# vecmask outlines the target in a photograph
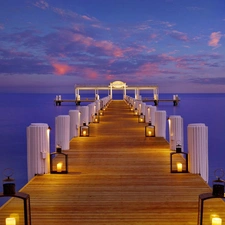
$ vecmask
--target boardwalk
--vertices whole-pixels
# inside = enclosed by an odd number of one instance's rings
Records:
[[[199,175],[189,174],[171,174],[169,158],[170,154],[169,145],[163,138],[145,138],[144,133],[144,124],[137,122],[137,118],[133,115],[123,100],[113,100],[109,106],[99,124],[90,124],[91,133],[90,137],[79,137],[75,138],[71,141],[70,150],[67,151],[69,159],[69,174],[59,175],[48,174],[40,176],[36,176],[22,191],[30,194],[31,198],[32,216],[32,225],[72,225],[76,224],[83,225],[122,225],[126,224],[137,225],[197,225],[198,194],[211,191],[207,184],[203,181]],[[13,200],[0,211],[0,224],[5,224],[3,219],[13,212],[17,214],[19,210],[17,201]],[[217,199],[213,204],[214,210],[224,211],[224,205],[221,199]]]

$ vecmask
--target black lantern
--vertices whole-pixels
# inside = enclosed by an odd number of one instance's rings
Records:
[[[136,107],[133,111],[135,116],[138,116],[138,109]]]
[[[99,116],[103,116],[104,114],[104,110],[101,108],[99,111]]]
[[[87,125],[85,124],[87,123],[83,123],[82,127],[81,125],[80,128],[80,136],[83,137],[88,137],[90,132],[89,130],[89,126]]]
[[[143,113],[141,113],[138,118],[138,122],[140,123],[144,123],[145,121],[145,115],[144,117]]]
[[[204,223],[203,219],[204,217],[204,203],[205,201],[211,199],[218,198],[220,197],[215,196],[211,193],[204,193],[199,195],[198,206],[198,221],[197,225],[203,225]],[[213,215],[213,217],[208,219],[207,224],[218,225],[222,225],[222,219],[215,215]]]
[[[57,144],[56,151],[56,152],[51,153],[50,156],[50,173],[53,174],[67,174],[68,172],[68,155],[64,153],[61,151],[61,147],[58,145]]]
[[[9,197],[18,198],[23,200],[23,209],[24,225],[31,225],[31,218],[30,199],[30,195],[22,192],[16,192],[15,187],[14,179],[10,177],[13,175],[13,171],[12,170],[8,168],[9,169],[5,169],[3,174],[7,177],[7,178],[3,180],[3,193],[0,193],[0,197]],[[7,224],[16,224],[16,218],[10,217],[5,219],[6,223]]]
[[[224,171],[221,169],[216,169],[214,173],[217,179],[213,181],[213,193],[212,191],[213,196],[223,198],[224,196],[224,183],[225,181],[220,179],[224,176]]]
[[[98,114],[96,112],[94,116],[93,114],[93,123],[99,123],[100,122],[100,118]]]
[[[151,124],[151,122],[149,122],[149,123],[146,127],[145,125],[145,136],[148,137],[155,137],[155,126]]]
[[[188,153],[182,152],[182,148],[181,145],[177,145],[176,148],[176,152],[174,152],[170,153],[170,172],[173,173],[188,173]]]
[[[196,225],[203,225],[204,211],[204,201],[211,199],[220,198],[225,198],[224,193],[224,183],[225,181],[221,179],[224,175],[224,171],[221,169],[216,169],[214,173],[217,179],[213,181],[213,189],[212,193],[204,193],[199,195],[198,208],[198,224]],[[212,217],[211,220],[213,220],[208,222],[212,224],[213,225],[222,225],[222,219],[218,217]]]

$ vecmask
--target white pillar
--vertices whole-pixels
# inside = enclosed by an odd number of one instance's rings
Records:
[[[60,145],[63,151],[64,150],[69,150],[70,138],[70,116],[68,115],[60,115],[55,118],[55,146],[58,145]]]
[[[150,120],[152,125],[155,125],[155,115],[157,108],[156,106],[150,106]]]
[[[49,173],[50,167],[49,168],[50,140],[50,130],[48,129],[48,125],[44,123],[33,123],[28,127],[27,128],[27,165],[28,177],[28,181],[33,178],[36,174],[42,174]]]
[[[81,106],[80,109],[80,125],[84,125],[82,124],[85,123],[88,125],[90,121],[89,120],[89,107],[87,106]]]
[[[169,117],[169,137],[170,149],[172,150],[176,150],[176,145],[179,144],[182,146],[182,150],[183,148],[183,118],[180,116],[177,115],[173,115]]]
[[[204,125],[206,124],[197,123],[195,124],[189,124],[188,127],[188,143],[189,163],[189,171],[192,173],[196,174],[200,174],[203,179],[207,182],[208,182],[208,127]]]
[[[155,107],[157,106],[147,105],[146,104],[145,111],[145,122],[148,123],[151,121],[151,124],[154,125],[155,125],[155,113],[157,108]]]
[[[156,111],[155,114],[155,136],[157,137],[161,137],[166,138],[166,111]]]
[[[75,137],[79,136],[80,119],[80,114],[79,110],[71,110],[69,111],[70,121],[70,140]]]
[[[144,116],[146,112],[145,108],[146,110],[146,103],[142,102],[141,103],[141,112]]]
[[[101,108],[101,101],[99,100],[97,100],[95,101],[96,105],[96,113],[98,113]]]
[[[95,115],[96,111],[96,103],[94,102],[88,105],[89,109],[89,121],[92,122],[93,122],[93,115]]]

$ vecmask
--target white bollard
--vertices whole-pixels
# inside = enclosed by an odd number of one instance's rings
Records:
[[[166,138],[166,111],[156,111],[155,114],[155,136],[157,137],[161,137]]]
[[[81,106],[80,109],[80,124],[82,127],[83,123],[87,123],[85,124],[88,125],[90,121],[89,120],[89,107],[87,106]]]
[[[101,101],[100,100],[96,100],[95,102],[96,106],[96,113],[98,113],[101,108]]]
[[[198,123],[194,124],[189,124],[188,127],[188,143],[189,163],[189,171],[192,173],[196,174],[200,174],[203,179],[207,182],[208,182],[208,127],[201,123]]]
[[[69,111],[70,121],[70,140],[75,137],[79,136],[80,119],[80,114],[79,110],[71,110]]]
[[[42,174],[49,173],[50,169],[49,165],[50,143],[50,130],[48,125],[44,123],[33,123],[28,127],[27,128],[27,165],[28,177],[28,181],[33,178],[36,174]]]
[[[60,145],[63,151],[64,150],[69,150],[70,138],[70,116],[68,115],[60,115],[55,118],[55,146]]]
[[[176,145],[181,145],[183,149],[183,118],[181,116],[175,115],[173,115],[169,117],[169,137],[170,149],[172,150],[176,150]]]
[[[145,116],[145,122],[148,123],[151,121],[151,124],[154,125],[155,125],[155,113],[157,109],[156,106],[148,105],[144,108],[146,109]]]
[[[96,111],[96,103],[94,102],[88,105],[89,109],[89,121],[92,122],[93,122],[93,116],[95,115]]]
[[[147,103],[141,102],[141,112],[144,116],[146,112],[146,104]]]

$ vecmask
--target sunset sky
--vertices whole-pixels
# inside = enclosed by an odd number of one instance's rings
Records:
[[[0,14],[0,92],[36,92],[73,93],[74,84],[108,84],[116,80],[124,81],[128,85],[158,85],[160,92],[225,92],[225,0],[219,0],[9,0],[1,1]]]

